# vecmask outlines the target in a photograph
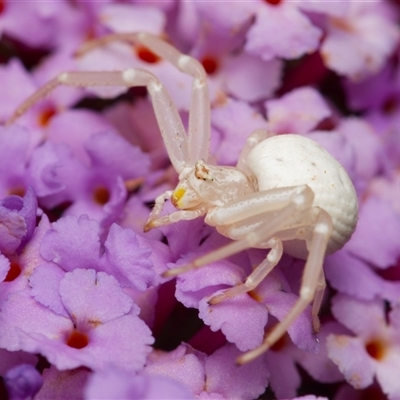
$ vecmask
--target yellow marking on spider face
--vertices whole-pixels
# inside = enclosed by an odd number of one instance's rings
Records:
[[[184,195],[186,191],[184,188],[177,188],[173,193],[171,200],[172,204],[176,207],[179,208],[180,205],[179,204],[180,201]]]

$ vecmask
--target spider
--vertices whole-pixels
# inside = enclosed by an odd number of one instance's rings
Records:
[[[210,298],[208,303],[215,304],[237,295],[253,290],[279,262],[283,251],[292,256],[306,260],[298,300],[285,318],[268,333],[260,346],[240,356],[238,364],[249,362],[263,353],[277,341],[300,314],[313,302],[312,309],[313,328],[316,333],[319,329],[318,314],[326,284],[323,269],[324,256],[338,250],[349,240],[356,226],[358,211],[357,197],[352,182],[342,166],[326,151],[312,140],[295,134],[274,135],[263,130],[257,130],[249,136],[240,156],[236,167],[214,165],[209,162],[210,118],[210,103],[207,84],[207,75],[202,65],[195,59],[182,53],[162,39],[149,33],[140,32],[131,34],[112,34],[87,43],[79,52],[81,54],[99,46],[115,41],[132,42],[144,46],[158,56],[167,60],[184,73],[193,77],[188,129],[187,134],[176,108],[162,83],[149,71],[132,68],[123,71],[95,72],[65,72],[46,84],[23,103],[9,120],[10,124],[57,86],[62,85],[85,87],[90,86],[145,86],[150,95],[163,140],[171,162],[180,178],[177,187],[158,196],[145,226],[144,231],[183,220],[189,220],[205,216],[205,222],[233,241],[226,245],[194,260],[187,265],[164,272],[164,277],[173,277],[227,257],[251,247],[270,249],[266,257],[253,271],[243,283]],[[177,210],[168,215],[162,215],[165,200],[170,200]]]

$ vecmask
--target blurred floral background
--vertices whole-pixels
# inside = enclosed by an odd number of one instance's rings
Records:
[[[296,0],[190,1],[102,1],[76,0],[30,1],[0,0],[0,375],[0,398],[16,399],[355,399],[400,399],[400,102],[399,3],[392,0],[372,1],[343,0],[339,2]],[[236,366],[236,356],[261,344],[264,335],[296,302],[304,261],[286,256],[251,296],[247,294],[210,306],[206,300],[219,290],[239,284],[265,256],[267,251],[252,249],[172,280],[160,277],[163,272],[229,242],[200,219],[178,223],[143,234],[143,228],[156,196],[177,184],[177,176],[168,159],[145,88],[84,89],[60,87],[11,124],[5,124],[23,100],[63,71],[120,70],[134,66],[151,71],[166,85],[186,124],[192,80],[142,46],[115,43],[98,48],[80,57],[75,52],[89,40],[111,33],[149,31],[202,62],[209,79],[212,131],[211,152],[217,164],[234,166],[249,134],[260,127],[276,134],[294,133],[312,138],[326,148],[346,169],[356,188],[360,210],[357,230],[343,249],[326,258],[324,268],[328,283],[321,313],[321,332],[316,335],[312,332],[309,309],[296,321],[285,336],[265,354],[247,365]]]

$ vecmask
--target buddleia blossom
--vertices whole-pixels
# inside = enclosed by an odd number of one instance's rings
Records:
[[[27,3],[0,0],[0,80],[0,196],[0,376],[10,399],[149,399],[153,398],[323,400],[400,398],[397,372],[399,368],[400,219],[399,74],[399,5],[395,2],[253,0],[224,2],[70,1]],[[207,72],[211,105],[210,159],[217,164],[235,166],[249,134],[259,128],[276,135],[292,133],[308,137],[319,143],[342,164],[355,185],[360,208],[357,230],[343,249],[325,258],[324,269],[328,285],[322,306],[320,333],[313,333],[310,306],[271,349],[249,364],[236,366],[237,356],[260,345],[266,335],[297,301],[304,261],[286,255],[256,289],[214,305],[209,299],[243,282],[269,251],[264,249],[250,249],[173,279],[161,276],[165,272],[230,242],[202,220],[183,221],[144,233],[143,228],[156,196],[175,187],[178,179],[170,163],[149,98],[141,88],[102,87],[82,88],[59,87],[10,125],[5,124],[20,103],[47,82],[64,71],[102,71],[140,68],[150,71],[165,84],[186,126],[193,79],[144,47],[131,43],[112,43],[84,52],[86,41],[111,33],[146,31],[162,37],[185,54],[197,58]],[[166,214],[174,211],[172,204],[164,204]]]

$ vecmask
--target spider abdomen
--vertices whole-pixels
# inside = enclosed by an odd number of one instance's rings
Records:
[[[313,206],[317,206],[328,212],[332,219],[333,225],[333,231],[327,249],[327,255],[339,249],[349,240],[356,226],[358,211],[357,198],[354,187],[347,173],[338,161],[317,143],[303,136],[292,134],[285,134],[271,137],[261,142],[252,149],[246,160],[246,173],[253,176],[258,186],[258,192],[275,188],[303,185],[308,185],[314,192],[314,201]]]

